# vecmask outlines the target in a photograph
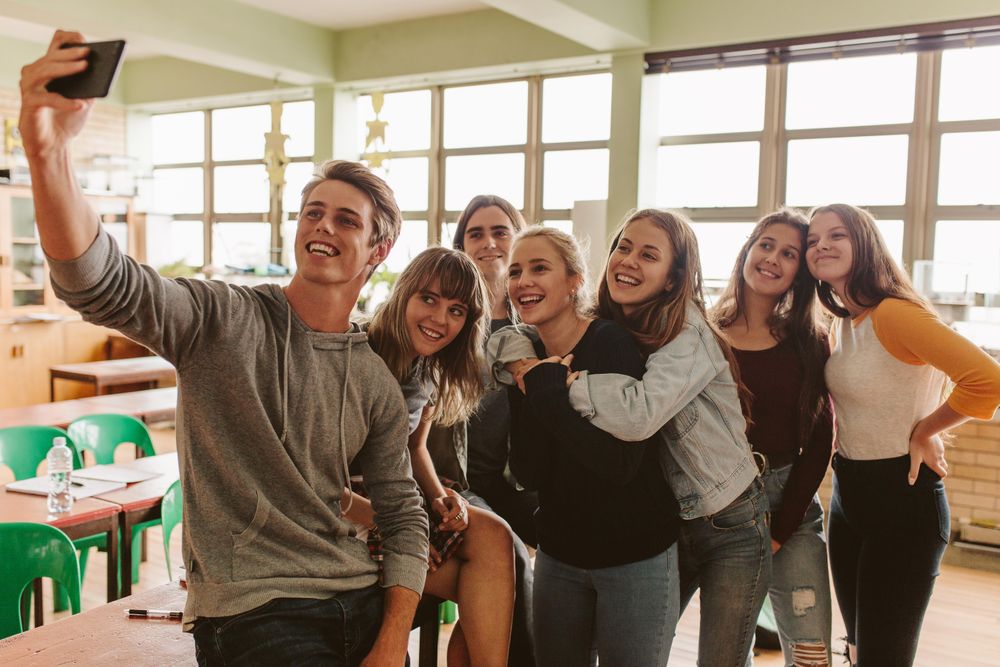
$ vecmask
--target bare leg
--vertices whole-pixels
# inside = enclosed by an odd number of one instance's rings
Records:
[[[447,650],[447,663],[448,667],[471,667],[472,663],[461,622],[459,621],[455,626],[452,633]]]
[[[455,601],[459,607],[462,631],[467,647],[470,662],[478,667],[503,667],[507,664],[514,599],[514,569],[513,542],[510,530],[506,523],[491,513],[470,506],[469,528],[464,532],[465,538],[455,554],[435,572],[428,572],[425,591],[435,596]],[[449,646],[449,658],[452,652]]]

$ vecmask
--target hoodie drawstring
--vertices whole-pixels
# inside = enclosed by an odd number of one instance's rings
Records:
[[[349,464],[344,437],[344,422],[347,399],[347,395],[348,381],[350,376],[352,341],[350,336],[347,341],[347,358],[341,403],[340,418],[340,445],[342,456],[343,472],[345,484],[349,491],[348,499],[348,505],[345,510],[341,505],[342,515],[346,515],[352,507],[353,503],[353,492],[350,492],[350,479]]]
[[[289,390],[288,385],[290,344],[291,332],[291,308],[290,303],[286,302],[286,337],[283,354],[282,391],[282,408],[281,412],[282,426],[281,443],[287,447],[286,442],[288,427],[288,394]]]

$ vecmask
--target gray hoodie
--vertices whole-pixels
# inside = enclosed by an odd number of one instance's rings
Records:
[[[227,616],[249,611],[277,597],[321,598],[375,584],[378,568],[339,507],[349,461],[358,459],[384,540],[384,587],[400,585],[421,593],[426,571],[427,521],[411,471],[407,447],[407,416],[399,386],[356,327],[344,334],[314,332],[296,317],[279,286],[245,288],[214,281],[164,279],[122,254],[103,230],[83,256],[69,262],[49,260],[55,293],[92,323],[115,328],[169,360],[178,370],[177,445],[185,505],[183,550],[188,582],[185,630],[199,617]]]

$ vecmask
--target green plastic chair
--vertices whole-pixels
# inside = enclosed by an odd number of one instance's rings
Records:
[[[145,424],[132,416],[120,414],[97,414],[79,418],[70,423],[67,430],[80,452],[87,451],[91,453],[97,465],[114,464],[114,454],[119,446],[129,444],[137,446],[144,456],[154,456],[155,452],[149,432]],[[90,550],[95,547],[103,550],[107,549],[106,536],[104,533],[76,540],[74,543],[79,551],[81,577],[85,576]],[[132,533],[132,583],[139,582],[139,569],[141,554],[140,532],[151,526],[159,525],[159,521],[151,521],[134,526]],[[65,596],[56,595],[56,612],[65,608]]]
[[[170,538],[174,529],[183,519],[183,495],[179,478],[167,490],[164,494],[161,503],[161,521],[163,533],[163,543],[168,574],[172,582],[172,570],[170,560]]]
[[[73,466],[75,470],[82,467],[81,457],[72,440],[63,429],[49,426],[18,426],[0,429],[0,465],[5,465],[13,472],[15,480],[21,480],[37,476],[37,470],[41,462],[45,460],[49,450],[55,437],[66,437],[68,445],[73,453]]]
[[[48,577],[59,583],[68,594],[72,614],[79,614],[81,606],[81,589],[79,568],[75,549],[69,538],[61,531],[49,525],[34,523],[0,523],[0,639],[29,629],[26,612],[30,605],[30,596],[32,581],[37,578]]]

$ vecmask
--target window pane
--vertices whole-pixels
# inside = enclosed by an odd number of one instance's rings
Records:
[[[890,254],[899,266],[904,266],[903,259],[903,245],[904,221],[900,220],[887,220],[877,219],[876,224],[883,237],[889,250]]]
[[[245,268],[265,265],[270,262],[271,228],[268,223],[255,222],[215,222],[212,227],[213,240],[212,265]]]
[[[941,138],[940,168],[938,190],[938,203],[943,205],[984,204],[1000,204],[1000,132],[945,133]]]
[[[161,164],[203,162],[204,156],[204,113],[200,111],[174,114],[154,115],[151,120],[152,146],[152,159],[154,164]]]
[[[612,77],[610,73],[550,78],[543,80],[542,109],[542,142],[559,142],[597,140],[608,140],[610,131]]]
[[[937,221],[935,232],[934,257],[935,271],[933,289],[937,292],[966,292],[958,278],[968,272],[969,280],[969,291],[995,294],[1000,293],[1000,220],[968,220],[964,221]],[[949,263],[957,270],[947,271],[938,269],[938,263]]]
[[[527,125],[527,102],[528,84],[524,80],[506,83],[459,87],[445,89],[443,106],[444,148],[458,148],[484,146],[522,144],[526,141]]]
[[[1000,69],[1000,46],[945,50],[942,54],[939,111],[939,119],[943,121],[992,118],[1000,117],[1000,88],[996,84],[995,75]]]
[[[267,212],[269,208],[269,183],[265,167],[261,164],[220,167],[214,168],[214,212],[221,213]]]
[[[661,135],[683,135],[746,131],[758,131],[763,128],[766,67],[739,67],[691,72],[678,72],[662,75],[660,79],[660,100],[659,123]]]
[[[148,264],[158,269],[178,263],[191,267],[201,267],[205,264],[204,253],[203,222],[195,220],[175,220],[169,216],[149,215],[147,219],[146,232],[146,255]]]
[[[572,220],[547,220],[542,223],[544,227],[554,228],[569,234],[573,234],[573,224]],[[594,252],[594,248],[592,246],[589,251]]]
[[[300,208],[302,191],[305,185],[311,178],[315,169],[313,163],[309,162],[298,162],[287,165],[285,173],[285,186],[283,194],[283,209],[287,212],[298,212]]]
[[[793,63],[788,65],[788,88],[786,114],[786,126],[790,129],[802,128],[839,127],[912,122],[913,116],[915,90],[916,54],[906,54],[870,57],[834,59]]]
[[[699,222],[692,224],[698,243],[703,275],[704,280],[728,281],[740,249],[753,230],[754,222]]]
[[[794,206],[819,205],[834,202],[847,202],[858,206],[903,204],[905,200],[908,138],[905,134],[885,136],[818,139],[789,141],[788,148],[786,203]]]
[[[670,207],[696,207],[755,206],[757,199],[759,142],[736,142],[730,143],[661,146],[658,151],[657,204]]]
[[[454,235],[457,229],[457,222],[446,222],[441,225],[440,232],[440,237],[441,245],[448,247],[453,247]]]
[[[385,94],[379,118],[386,123],[385,130],[385,143],[378,146],[367,146],[368,129],[366,123],[376,120],[370,94],[358,97],[358,146],[364,151],[378,151],[424,150],[430,148],[431,120],[431,94],[429,90],[417,90],[405,92]]]
[[[604,149],[569,151],[548,151],[544,153],[543,208],[548,209],[567,209],[572,207],[574,201],[608,199],[608,185],[609,151]]]
[[[427,248],[428,225],[426,221],[406,220],[402,223],[401,231],[397,240],[385,262],[385,266],[391,271],[398,273],[402,271],[416,255]],[[449,242],[442,245],[451,246]]]
[[[395,158],[384,161],[382,166],[372,171],[384,179],[393,190],[398,204],[402,211],[426,211],[428,206],[428,188],[429,170],[427,158]]]
[[[446,158],[445,169],[445,206],[447,210],[462,211],[471,198],[479,194],[494,194],[507,199],[516,209],[522,209],[524,200],[524,153],[492,155],[456,156]]]
[[[212,156],[214,160],[262,159],[264,154],[265,133],[269,132],[271,127],[270,105],[212,110]]]
[[[314,152],[314,103],[310,100],[297,102],[283,104],[281,122],[281,133],[288,135],[285,145],[286,156],[293,157],[312,156]]]
[[[201,213],[204,205],[203,199],[204,183],[203,170],[199,168],[184,168],[180,169],[158,169],[153,171],[153,181],[152,212],[168,214]]]

